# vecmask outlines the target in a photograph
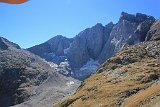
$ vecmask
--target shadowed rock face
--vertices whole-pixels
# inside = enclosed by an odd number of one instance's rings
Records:
[[[1,50],[5,50],[9,48],[9,47],[13,47],[19,49],[20,49],[20,46],[14,43],[9,41],[6,39],[2,37],[0,37],[0,48]]]
[[[138,13],[134,15],[133,15],[126,13],[122,12],[121,15],[119,22],[114,26],[110,34],[109,38],[104,47],[104,48],[101,53],[100,57],[100,61],[101,63],[105,61],[105,60],[109,58],[121,49],[126,44],[132,45],[140,42],[145,41],[146,35],[150,28],[150,27],[155,20],[152,16],[148,16],[143,14]]]
[[[66,70],[62,68],[57,70],[56,66],[52,65],[46,61],[28,51],[21,49],[20,48],[17,44],[11,42],[6,39],[1,37],[0,40],[0,106],[2,107],[6,107],[15,105],[20,104],[20,106],[18,107],[28,107],[29,104],[32,107],[44,107],[50,106],[60,100],[64,97],[67,96],[76,90],[76,89],[79,85],[79,82],[72,78],[61,75],[58,70]],[[75,83],[75,85],[66,85],[71,82]],[[50,99],[46,99],[46,95],[48,98]],[[21,105],[20,103],[24,103],[23,102],[25,103]]]
[[[59,35],[55,37],[54,37],[46,42],[39,45],[37,45],[28,49],[31,52],[35,54],[40,56],[48,61],[51,61],[58,64],[63,61],[64,61],[65,57],[65,53],[64,50],[68,48],[73,40],[74,39],[71,39],[64,37],[60,35]]]
[[[146,40],[160,40],[160,20],[157,20],[151,27],[148,33],[147,32],[147,36]]]
[[[140,23],[149,18],[154,19],[152,20],[156,20],[151,16],[149,16],[145,14],[139,13],[134,14],[136,15],[125,13],[126,12],[122,12],[120,17],[120,21],[126,20],[132,22],[136,23]]]
[[[95,67],[95,71],[99,64],[95,66],[95,62],[93,61],[97,61],[105,44],[109,37],[109,35],[114,25],[112,22],[105,26],[99,23],[94,26],[91,28],[86,29],[78,34],[74,39],[73,43],[71,43],[71,44],[67,51],[67,57],[68,59],[73,72],[72,75],[72,76],[81,80],[85,79],[86,78],[91,75],[94,71],[90,69],[92,67],[89,67],[89,66]],[[87,67],[81,69],[82,66],[88,66],[89,69],[86,69]],[[90,59],[94,60],[90,63]],[[89,63],[91,64],[88,64]],[[85,73],[86,72],[88,73]]]
[[[113,23],[110,23],[104,27],[103,25],[98,23],[99,24],[97,24],[91,28],[89,28],[83,31],[76,36],[74,41],[69,48],[68,51],[67,55],[69,59],[71,62],[71,66],[74,68],[80,68],[82,66],[91,58],[95,60],[98,60],[98,58],[104,46],[106,41],[108,40],[109,36],[110,33],[114,25]]]
[[[51,67],[40,58],[39,57],[34,55],[27,51],[19,49],[20,47],[17,45],[3,38],[1,38],[0,45],[1,49],[3,49],[4,50],[0,50],[0,105],[3,104],[1,105],[5,107],[8,106],[4,104],[13,105],[14,105],[22,102],[26,100],[30,95],[29,91],[31,87],[31,86],[38,85],[48,78],[49,74],[51,71]]]

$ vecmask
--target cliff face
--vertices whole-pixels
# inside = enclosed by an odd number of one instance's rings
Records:
[[[84,81],[78,89],[76,93],[68,98],[67,98],[55,106],[56,107],[77,107],[81,104],[81,107],[93,107],[97,106],[104,107],[104,106],[111,107],[149,107],[147,106],[151,107],[158,106],[160,103],[160,96],[159,98],[160,89],[160,40],[154,41],[153,40],[144,43],[140,43],[133,46],[123,48],[122,50],[102,64],[95,74],[90,77]]]
[[[91,28],[86,29],[78,34],[77,36],[72,39],[69,39],[61,36],[57,36],[42,44],[29,48],[28,50],[44,58],[49,61],[59,64],[62,62],[68,61],[71,69],[72,69],[72,74],[70,71],[71,76],[72,76],[81,80],[86,78],[91,75],[92,72],[96,70],[99,65],[98,61],[97,61],[100,54],[105,44],[109,37],[111,31],[114,25],[112,22],[105,26],[101,25],[103,24],[98,24],[94,26]],[[94,66],[94,69],[87,69],[86,64],[89,65]],[[80,68],[84,66],[85,66],[85,70],[84,68]],[[88,73],[83,73],[86,71]]]
[[[21,50],[19,46],[18,45],[11,42],[6,39],[1,37],[0,40],[0,105],[3,107],[5,107],[10,105],[14,105],[20,103],[24,101],[28,98],[30,94],[28,91],[27,87],[29,88],[33,85],[37,85],[41,83],[48,78],[49,74],[51,71],[51,70],[50,66],[37,56],[34,55],[24,50]]]
[[[143,14],[138,13],[134,15],[129,14],[122,12],[119,21],[113,28],[110,34],[109,38],[104,47],[101,53],[99,61],[102,62],[109,58],[116,53],[121,49],[122,49],[125,44],[133,45],[137,43],[145,41],[146,35],[150,28],[150,27],[155,20],[152,16],[148,16]]]
[[[147,34],[146,41],[149,40],[160,40],[160,20],[159,20],[155,21],[155,22],[151,27],[148,33]]]
[[[139,13],[138,13],[134,15],[123,12],[122,12],[119,20],[117,24],[110,23],[105,26],[99,23],[94,26],[90,28],[88,28],[81,32],[73,39],[68,39],[63,37],[59,38],[55,37],[51,40],[48,41],[43,44],[30,48],[28,50],[48,60],[58,64],[66,60],[68,61],[72,72],[70,72],[71,76],[78,79],[83,80],[85,79],[95,72],[99,65],[101,64],[107,59],[111,57],[120,50],[126,45],[133,45],[143,41],[148,40],[145,38],[149,38],[149,35],[148,30],[149,32],[151,26],[155,21],[154,17]]]
[[[75,64],[74,66],[80,67],[85,63],[91,58],[95,60],[97,60],[104,46],[106,41],[108,40],[109,36],[110,33],[114,25],[113,23],[109,23],[109,24],[104,27],[104,26],[101,25],[103,24],[98,24],[94,26],[91,28],[85,30],[79,34],[75,37],[75,41],[74,41],[69,49],[69,53],[67,54],[71,61],[75,62]],[[80,59],[82,60],[75,60],[77,59],[81,58]],[[80,62],[77,62],[78,61]]]

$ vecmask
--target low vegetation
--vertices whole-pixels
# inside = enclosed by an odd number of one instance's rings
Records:
[[[141,43],[134,46],[128,47],[125,48],[110,59],[103,64],[102,65],[98,70],[96,74],[93,75],[89,78],[84,81],[79,88],[75,94],[56,105],[56,107],[80,107],[78,106],[85,107],[133,107],[146,106],[150,107],[158,105],[160,102],[160,96],[159,98],[160,90],[160,62],[159,58],[160,54],[160,41],[149,41],[151,42]]]

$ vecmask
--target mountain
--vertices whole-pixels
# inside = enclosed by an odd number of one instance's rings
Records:
[[[103,49],[100,58],[100,62],[104,62],[104,61],[112,56],[116,53],[123,48],[123,46],[127,44],[129,45],[133,45],[137,43],[145,41],[146,35],[149,30],[151,25],[152,25],[155,20],[154,17],[145,15],[145,14],[138,13],[134,15],[123,12],[122,11],[121,16],[118,22],[113,28],[110,34],[110,36]]]
[[[160,29],[159,31],[160,25],[160,20],[156,20],[158,21],[154,22],[150,29],[146,34],[149,38],[148,37],[148,41],[139,43],[136,44],[131,46],[127,45],[112,57],[104,62],[99,68],[94,75],[93,75],[84,81],[78,89],[76,93],[57,104],[55,107],[77,107],[81,104],[81,107],[159,107],[160,103],[160,47]]]
[[[81,80],[82,80],[88,77],[93,72],[97,69],[99,65],[98,58],[105,44],[105,43],[109,37],[109,35],[112,29],[114,24],[112,22],[110,23],[104,27],[102,24],[97,24],[91,28],[89,28],[79,33],[75,38],[73,42],[67,50],[67,57],[70,63],[71,69],[72,67],[73,74],[72,76]]]
[[[80,82],[70,77],[67,77],[61,74],[60,75],[60,71],[65,71],[65,69],[60,66],[57,65],[53,63],[50,63],[46,61],[38,56],[33,54],[26,50],[21,49],[19,45],[13,43],[6,39],[2,37],[0,37],[0,106],[3,107],[13,106],[16,105],[15,107],[51,107],[53,103],[55,103],[60,100],[64,97],[69,95],[74,92],[77,88],[79,86]],[[21,104],[19,105],[16,104]]]
[[[31,52],[37,55],[38,55],[43,58],[47,60],[47,61],[51,61],[58,64],[63,61],[64,61],[65,57],[65,55],[64,57],[65,53],[64,50],[68,48],[73,40],[71,37],[71,39],[61,36],[63,35],[60,35],[56,36],[52,38],[46,42],[39,45],[37,45],[28,49]]]
[[[26,50],[20,48],[20,46],[0,36],[0,107],[6,107],[10,106],[17,107],[49,107],[53,106],[60,107],[65,107],[69,106],[78,107],[80,104],[82,107],[91,106],[127,107],[148,106],[156,106],[160,105],[160,99],[159,95],[160,89],[160,36],[160,20],[155,20],[154,17],[139,13],[135,14],[135,15],[122,12],[120,17],[118,23],[114,24],[111,22],[104,26],[98,22],[94,27],[88,28],[81,32],[73,38],[67,38],[60,35],[56,36],[44,43],[37,45]],[[79,80],[84,80],[81,84]],[[63,101],[57,104],[61,99]]]
[[[28,50],[46,59],[47,60],[52,61],[57,64],[66,60],[69,62],[69,65],[71,69],[70,75],[75,78],[81,80],[83,80],[87,78],[95,72],[99,66],[101,64],[107,59],[111,57],[120,50],[126,45],[132,45],[145,41],[146,38],[149,38],[149,36],[146,37],[147,33],[150,29],[150,26],[155,22],[155,18],[154,17],[139,13],[135,14],[135,15],[122,12],[119,20],[118,23],[114,24],[111,22],[104,26],[103,25],[99,23],[94,26],[90,28],[88,28],[81,32],[72,39],[69,39],[64,37],[58,38],[60,36],[57,36],[46,42],[40,45],[29,48]],[[58,51],[59,54],[57,54],[57,49]],[[58,41],[60,42],[55,42]]]
[[[2,37],[0,37],[0,49],[3,50],[10,48],[8,47],[13,47],[19,49],[20,49],[20,46],[14,43],[9,41],[6,39]]]

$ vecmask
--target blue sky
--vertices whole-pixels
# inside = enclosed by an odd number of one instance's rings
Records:
[[[91,27],[97,23],[101,23],[105,25],[111,21],[115,23],[118,21],[121,12],[124,11],[129,13],[133,13],[133,14],[138,12],[143,13],[154,16],[156,18],[160,18],[160,0],[31,0],[28,2],[23,4],[17,5],[12,5],[8,4],[0,3],[0,35],[18,44],[23,48],[27,48],[44,42],[53,37],[57,35],[62,35],[68,37],[73,37],[81,31],[86,28]]]

